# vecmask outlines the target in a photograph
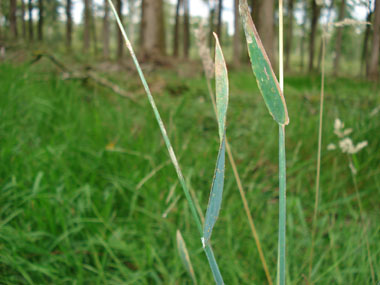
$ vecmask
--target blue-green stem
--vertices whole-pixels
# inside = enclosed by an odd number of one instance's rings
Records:
[[[149,87],[146,80],[128,37],[118,15],[114,6],[111,0],[108,0],[111,8],[116,18],[117,23],[119,27],[137,70],[142,83],[152,108],[157,121],[165,143],[169,153],[171,159],[177,173],[178,178],[182,187],[186,198],[189,204],[191,212],[201,237],[203,236],[203,228],[199,216],[197,212],[193,201],[184,179],[182,172],[166,131],[165,127],[162,120]],[[214,255],[210,246],[206,246],[204,250],[209,261],[210,266],[214,275],[215,280],[217,284],[224,284]]]
[[[214,257],[213,251],[210,244],[209,244],[204,247],[204,248],[207,258],[209,262],[210,267],[212,271],[216,284],[224,284],[224,282],[218,266],[216,262],[215,255]]]
[[[278,257],[279,266],[278,267],[279,271],[278,275],[279,285],[285,285],[285,265],[286,257],[285,259],[286,241],[286,166],[285,143],[285,125],[279,125],[279,242],[279,259]]]

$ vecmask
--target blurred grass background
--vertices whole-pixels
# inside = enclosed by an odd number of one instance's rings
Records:
[[[199,284],[209,284],[212,277],[193,221],[151,110],[135,72],[105,69],[104,74],[137,96],[138,104],[122,98],[103,88],[73,80],[62,80],[46,63],[33,65],[1,63],[0,68],[0,190],[0,284],[188,284],[192,283],[180,261],[175,238],[176,229],[180,229],[187,245]],[[380,193],[380,112],[371,116],[371,112],[380,105],[379,87],[363,80],[326,78],[321,183],[320,213],[318,217],[313,277],[317,284],[369,284],[371,276],[363,229],[367,231],[376,279],[380,279],[379,217]],[[268,114],[251,71],[245,67],[238,71],[230,70],[230,101],[227,132],[271,273],[275,279],[277,257],[278,189],[277,126]],[[286,136],[287,160],[287,257],[287,284],[306,284],[311,237],[311,225],[314,203],[320,80],[319,76],[291,75],[285,78],[285,92],[290,120]],[[198,198],[202,211],[206,209],[218,148],[217,126],[203,75],[199,72],[190,72],[191,68],[178,66],[178,72],[166,69],[147,69],[145,73],[179,159],[187,182]],[[266,279],[246,218],[231,169],[227,163],[224,198],[219,221],[214,230],[213,247],[226,284],[264,284]],[[354,129],[352,136],[354,142],[368,140],[368,146],[356,155],[358,184],[367,225],[360,224],[359,210],[347,157],[338,150],[327,152],[327,144],[339,142],[333,132],[334,118],[340,118],[346,126]],[[176,199],[166,218],[162,216]],[[170,189],[174,187],[174,193],[167,202]]]

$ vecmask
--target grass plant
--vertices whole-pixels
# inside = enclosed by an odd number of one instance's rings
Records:
[[[245,213],[247,217],[249,226],[251,230],[253,238],[254,238],[259,255],[267,280],[268,284],[273,284],[271,276],[264,255],[260,241],[259,236],[256,229],[253,218],[251,214],[246,196],[236,164],[234,157],[232,153],[231,147],[226,136],[226,149],[229,161],[230,162],[237,185],[241,199],[243,203]],[[209,71],[213,70],[213,64],[211,58],[210,52],[208,48],[206,40],[207,36],[202,24],[201,22],[197,31],[197,43],[200,56],[202,61],[203,69],[205,74],[208,91],[209,96],[217,119],[217,109],[213,91],[211,83],[211,79],[213,78],[213,73]]]
[[[279,222],[278,245],[278,283],[282,285],[285,284],[285,275],[286,227],[286,167],[285,144],[285,127],[289,122],[288,114],[283,92],[283,83],[282,42],[282,9],[280,0],[280,22],[280,76],[281,86],[279,85],[257,31],[251,17],[249,10],[248,5],[246,0],[240,0],[239,10],[241,15],[246,38],[248,51],[251,62],[252,69],[255,75],[258,86],[270,113],[279,126]]]
[[[312,223],[311,238],[310,257],[308,279],[311,280],[311,275],[312,271],[314,250],[315,245],[316,223],[319,209],[320,181],[321,162],[322,140],[323,118],[324,96],[324,91],[325,69],[325,63],[326,41],[326,32],[324,26],[323,30],[322,39],[321,77],[320,105],[319,110],[319,117],[318,138],[317,161],[315,195],[314,210],[313,214]]]
[[[216,93],[216,100],[220,145],[212,187],[210,196],[210,200],[207,209],[203,231],[200,219],[197,213],[196,208],[183,176],[181,169],[178,162],[166,130],[147,83],[136,56],[115,8],[111,0],[109,0],[110,7],[113,12],[126,44],[134,62],[154,113],[158,123],[172,162],[175,168],[180,182],[190,207],[194,219],[201,235],[201,241],[212,271],[216,284],[224,284],[224,282],[211,247],[210,238],[221,207],[224,184],[225,154],[225,138],[226,118],[228,102],[228,78],[226,64],[216,34],[214,34],[216,40],[215,61]]]
[[[308,280],[311,281],[312,277],[313,259],[314,255],[317,226],[317,221],[319,210],[320,187],[321,165],[322,141],[323,121],[325,93],[325,69],[326,47],[326,43],[328,35],[328,28],[332,27],[355,26],[371,24],[369,22],[357,21],[350,19],[344,19],[339,22],[330,22],[330,12],[326,24],[322,27],[321,64],[321,83],[320,87],[319,110],[318,141],[317,156],[317,162],[315,184],[315,191],[314,208],[312,221],[310,255],[309,260]],[[358,194],[357,184],[355,182],[355,174],[352,173],[354,182],[356,196],[358,201],[360,215],[362,218],[362,211],[360,197]],[[375,280],[371,257],[369,252],[368,255],[368,259],[370,266],[372,283]],[[368,238],[365,234],[367,250],[369,251]],[[335,132],[336,133],[341,131],[336,129]],[[364,228],[364,233],[366,234],[366,229]],[[345,136],[345,134],[338,134],[339,135]],[[349,165],[352,165],[351,160]],[[362,219],[363,223],[364,219]]]

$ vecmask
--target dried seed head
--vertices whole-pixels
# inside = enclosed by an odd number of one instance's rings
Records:
[[[343,153],[351,153],[353,151],[354,147],[352,140],[350,138],[346,138],[344,139],[339,142],[339,146],[341,149]]]
[[[335,150],[336,149],[336,145],[332,143],[331,143],[327,146],[327,150]]]
[[[353,175],[356,175],[357,173],[357,171],[355,167],[351,161],[350,160],[349,165],[350,169]]]
[[[368,142],[366,141],[365,141],[358,143],[355,147],[355,152],[353,153],[356,153],[367,146],[368,144]]]
[[[369,144],[367,143],[369,142],[365,141],[359,143],[355,146],[350,138],[345,138],[339,142],[339,145],[343,153],[354,154],[358,152],[364,148]]]
[[[380,109],[380,105],[378,106],[371,111],[370,116],[371,117],[373,117],[379,113]]]
[[[207,78],[211,79],[214,75],[214,64],[211,58],[210,51],[210,50],[207,45],[207,34],[204,28],[202,21],[199,25],[199,28],[195,30],[196,42],[202,62],[205,73]]]
[[[334,124],[334,130],[339,130],[343,128],[344,128],[344,123],[338,118],[336,118]]]
[[[343,21],[329,23],[329,26],[339,27],[348,26],[352,26],[367,25],[371,25],[371,23],[366,21],[360,21],[348,18],[346,18],[342,20]]]
[[[343,138],[347,136],[353,132],[352,128],[344,129],[344,124],[341,120],[337,118],[334,123],[334,132],[339,138]]]
[[[350,128],[344,129],[344,123],[338,118],[336,118],[334,124],[334,133],[341,139],[339,143],[340,148],[343,153],[354,154],[358,152],[368,145],[368,141],[364,141],[359,143],[355,146],[352,141],[350,137],[346,137],[353,132],[352,128]],[[329,144],[327,148],[329,150],[333,150],[337,147],[333,144]]]

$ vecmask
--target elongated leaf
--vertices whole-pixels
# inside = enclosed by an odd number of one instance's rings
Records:
[[[211,192],[207,209],[205,220],[203,238],[203,244],[206,245],[208,244],[211,237],[212,231],[218,217],[221,206],[222,201],[222,197],[224,185],[225,159],[225,136],[223,136],[222,142],[219,150],[214,177],[211,189]]]
[[[182,263],[183,263],[186,269],[186,270],[192,279],[194,284],[198,284],[197,283],[195,275],[193,268],[187,249],[185,242],[179,230],[178,229],[176,233],[177,245],[178,249]]]
[[[220,139],[220,146],[213,180],[211,190],[208,206],[206,213],[203,235],[203,246],[208,245],[212,232],[214,226],[218,217],[221,206],[224,183],[225,159],[225,146],[226,142],[225,133],[226,126],[225,126],[228,103],[228,78],[226,65],[220,45],[216,34],[214,34],[216,41],[215,60],[216,94],[219,133]]]
[[[217,111],[219,134],[220,140],[221,142],[225,131],[225,126],[227,109],[228,105],[228,77],[226,65],[217,35],[214,32],[214,36],[216,40],[215,57],[215,70],[216,92],[216,99]]]
[[[242,20],[246,38],[248,50],[251,62],[252,69],[256,77],[258,86],[270,113],[276,122],[283,125],[287,125],[289,122],[288,114],[285,100],[279,85],[259,36],[251,17],[247,2],[246,0],[240,0],[239,10]]]

